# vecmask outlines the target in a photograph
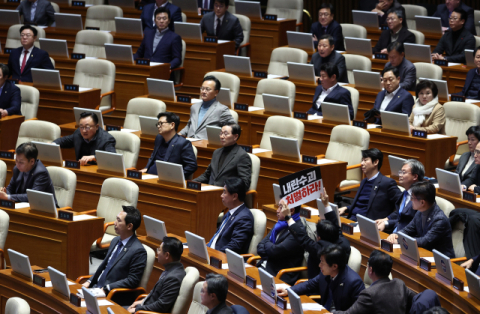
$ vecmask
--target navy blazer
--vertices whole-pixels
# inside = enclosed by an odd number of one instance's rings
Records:
[[[326,32],[320,23],[316,22],[312,24],[311,29],[312,36],[315,35],[319,40],[322,35],[327,34],[331,35],[334,39],[335,50],[341,51],[345,51],[344,42],[344,38],[342,28],[340,24],[334,19],[327,27]],[[314,48],[317,49],[318,41],[314,41]]]
[[[464,25],[465,27],[471,34],[476,35],[476,31],[474,21],[474,10],[470,7],[464,4],[465,3],[460,3],[459,7],[464,10],[467,14],[467,18]],[[448,9],[445,4],[441,4],[437,6],[437,9],[433,16],[434,17],[440,17],[441,19],[441,23],[443,27],[449,27],[449,21],[450,13]]]
[[[387,30],[383,30],[378,41],[373,49],[372,48],[373,53],[378,53],[382,50],[387,48],[390,45],[391,41],[391,33],[390,29],[385,29]],[[414,44],[416,43],[416,39],[415,35],[411,32],[406,27],[402,27],[402,28],[399,33],[398,37],[397,42],[404,43],[410,43]]]
[[[153,17],[155,9],[155,3],[149,3],[144,6],[142,12],[141,16],[142,24],[144,30],[147,28],[156,29],[156,26],[153,20]],[[167,1],[166,7],[170,12],[170,20],[169,29],[174,32],[175,31],[174,26],[174,21],[182,22],[181,9],[177,6]]]
[[[446,31],[435,48],[432,53],[437,53],[441,55],[445,52],[445,59],[449,62],[467,63],[466,62],[464,50],[466,49],[475,50],[475,39],[473,35],[464,27],[458,39],[453,46],[453,36],[451,30]]]
[[[143,58],[149,59],[153,62],[169,63],[172,69],[180,66],[182,57],[182,41],[179,35],[169,30],[167,30],[158,44],[155,52],[153,45],[156,29],[147,28],[144,32],[144,37],[140,46],[134,56],[134,59]]]
[[[249,208],[244,204],[242,204],[229,219],[226,223],[216,242],[215,247],[216,250],[224,252],[227,248],[239,254],[244,254],[248,253],[248,249],[253,235],[253,231],[254,221],[253,216]],[[225,220],[226,215],[224,217]]]
[[[393,179],[386,177],[382,174],[378,172],[378,176],[374,180],[367,207],[367,213],[366,217],[373,220],[384,218],[391,214],[395,209],[395,204],[402,194],[396,183]],[[356,217],[352,217],[352,211],[355,206],[361,191],[364,185],[367,181],[366,177],[361,182],[360,186],[352,203],[347,209],[349,213],[348,219],[356,220]]]
[[[314,64],[315,76],[320,76],[320,68],[323,62],[329,62],[334,63],[337,67],[339,72],[339,76],[337,78],[337,82],[348,83],[348,79],[346,66],[345,57],[336,51],[334,50],[329,57],[328,61],[323,58],[317,53],[313,54],[310,64]]]
[[[350,91],[343,87],[339,85],[337,85],[324,100],[324,102],[328,102],[340,104],[347,105],[349,109],[350,119],[354,119],[354,112],[352,103],[351,99],[351,95]],[[316,102],[320,96],[324,88],[320,85],[315,88],[315,94],[313,98],[312,107],[308,110],[307,114],[313,114],[322,115],[322,107],[318,108]]]
[[[11,81],[7,80],[4,85],[0,97],[0,108],[8,111],[8,115],[22,115],[21,110],[21,93],[19,88]]]
[[[466,81],[465,79],[465,84],[462,90],[459,94],[459,95],[464,96],[466,96],[468,91],[469,91],[470,87],[475,75],[478,68],[473,68],[467,72]],[[476,93],[477,95],[474,99],[480,100],[480,91],[479,89]]]
[[[216,17],[215,12],[210,12],[204,15],[200,22],[201,28],[202,33],[206,32],[208,36],[215,36],[219,39],[224,40],[235,41],[235,50],[240,46],[244,39],[243,29],[242,28],[239,19],[234,15],[227,11],[226,11],[223,19],[220,33],[215,34],[214,25]]]
[[[24,49],[23,47],[18,47],[20,48],[13,49],[9,57],[8,64],[9,69],[13,79],[18,79],[23,82],[32,82],[31,68],[35,68],[50,69],[55,69],[51,61],[47,52],[36,47],[33,48],[27,61],[24,70],[21,74],[20,54],[21,55]]]
[[[422,228],[422,212],[418,211],[411,222],[404,228],[402,232],[416,239],[418,247],[420,247],[431,251],[435,249],[451,258],[455,258],[452,240],[452,231],[449,219],[446,216],[436,203],[435,203],[432,210],[429,214],[426,221],[425,229]]]
[[[402,88],[401,88],[390,102],[384,111],[388,111],[407,114],[409,117],[413,109],[414,103],[414,98],[409,92]],[[383,100],[386,94],[386,90],[381,90],[378,94],[375,101],[374,106],[375,109],[380,110]],[[376,119],[376,124],[381,124],[381,119]]]
[[[333,300],[336,310],[345,311],[353,305],[357,299],[361,291],[365,289],[363,281],[358,274],[347,265],[346,264],[345,269],[340,271],[334,281],[331,281],[330,275],[325,277],[321,274],[314,278],[300,284],[292,286],[291,289],[299,295],[304,295],[321,294],[320,304],[330,311],[331,303],[326,301]],[[331,295],[327,297],[327,286],[329,285]]]
[[[213,10],[214,8],[214,2],[215,2],[214,0],[210,0],[209,6],[209,10]],[[197,3],[199,8],[203,8],[203,6],[204,0],[197,0]]]
[[[416,67],[413,65],[414,64],[405,58],[403,58],[403,60],[397,68],[399,70],[400,76],[400,86],[404,89],[408,91],[415,91],[416,81]],[[388,62],[385,66],[385,68],[390,67],[392,66],[390,62]]]
[[[386,227],[386,230],[393,231],[397,228],[397,232],[400,231],[406,227],[414,217],[417,211],[413,209],[411,200],[407,203],[403,210],[401,214],[399,214],[399,210],[401,205],[403,201],[403,194],[399,198],[395,204],[396,209],[393,213],[388,216],[388,227]]]
[[[185,178],[187,178],[194,173],[197,169],[197,161],[190,141],[176,134],[171,140],[170,144],[165,154],[164,161],[178,164],[182,164]],[[158,134],[155,139],[154,148],[153,152],[146,165],[147,171],[151,166],[155,167],[156,157],[157,152],[160,145],[164,143],[164,139],[162,135]]]

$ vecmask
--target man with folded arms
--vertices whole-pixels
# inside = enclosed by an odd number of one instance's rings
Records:
[[[396,0],[379,0],[376,6],[372,11],[372,12],[376,12],[378,15],[379,25],[381,26],[387,24],[387,20],[386,22],[388,16],[387,12],[390,10],[395,9],[399,9],[405,12],[405,10],[401,4]]]
[[[310,63],[314,65],[314,70],[317,82],[320,79],[321,65],[325,63],[330,62],[334,64],[338,69],[337,81],[344,83],[348,83],[348,79],[346,65],[345,57],[336,51],[335,50],[335,43],[334,38],[330,35],[327,34],[320,37],[318,43],[318,53],[313,54]]]
[[[10,115],[21,115],[21,92],[19,88],[15,86],[14,82],[7,80],[10,75],[10,71],[7,65],[0,63],[0,118]]]

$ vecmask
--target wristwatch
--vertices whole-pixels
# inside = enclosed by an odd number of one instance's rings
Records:
[[[289,222],[288,221],[289,219],[290,221],[291,217],[292,216],[288,215],[286,216],[285,217],[285,221]]]

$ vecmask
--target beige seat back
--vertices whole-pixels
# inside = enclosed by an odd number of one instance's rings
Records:
[[[142,97],[138,97],[130,100],[127,105],[127,109],[125,118],[124,123],[124,128],[136,130],[140,130],[139,116],[145,116],[155,118],[159,115],[158,114],[166,111],[166,106],[164,102],[156,99]]]
[[[116,152],[123,155],[124,159],[124,164],[125,168],[129,168],[136,167],[140,149],[140,138],[136,135],[132,133],[128,132],[116,131],[108,131],[114,137],[116,141],[115,148]]]
[[[251,160],[252,165],[251,174],[251,183],[249,188],[248,191],[255,190],[256,192],[259,175],[260,169],[260,159],[255,155],[248,153],[250,154],[248,154]],[[247,206],[247,207],[252,208],[258,207],[257,206],[256,202],[254,205],[254,198],[252,194],[248,194],[250,195],[246,195],[245,202]]]
[[[298,23],[302,23],[303,11],[304,5],[302,0],[269,0],[267,4],[266,14],[274,14],[278,16],[278,18],[295,19]]]
[[[417,85],[419,82],[419,78],[427,78],[431,79],[442,80],[443,71],[441,67],[437,65],[428,63],[420,62],[415,62],[414,65],[416,69],[416,81]]]
[[[47,142],[51,142],[60,137],[61,133],[60,127],[56,124],[50,122],[38,120],[28,120],[30,121],[25,121],[21,124],[15,148],[16,147],[23,143],[32,141]]]
[[[441,197],[436,196],[435,199],[436,202],[439,208],[443,211],[447,218],[448,217],[449,217],[450,212],[455,209],[454,205],[449,201]]]
[[[480,35],[480,10],[475,10],[474,13],[474,21],[477,35]],[[475,46],[478,47],[478,46],[479,45]]]
[[[351,246],[351,252],[348,261],[348,266],[358,274],[360,270],[362,257],[360,251],[354,247]]]
[[[237,102],[239,94],[240,86],[240,80],[238,76],[233,74],[224,72],[213,71],[205,74],[205,76],[213,76],[217,78],[220,82],[222,88],[229,88],[230,90],[231,98],[233,102]],[[227,104],[223,104],[225,105],[230,106]]]
[[[480,111],[479,107],[473,104],[466,103],[462,102],[448,102],[443,105],[445,112],[446,121],[445,125],[445,129],[446,135],[455,136],[457,137],[457,142],[463,141],[467,140],[466,131],[469,127],[479,125],[480,123]],[[456,153],[458,156],[469,150],[467,145],[461,145]]]
[[[0,211],[0,249],[5,250],[5,244],[8,233],[9,223],[9,216],[5,211],[1,210]]]
[[[231,14],[235,14],[236,10],[235,7],[235,0],[229,0],[229,3],[228,10]]]
[[[49,57],[50,60],[53,66],[54,69],[55,67],[55,60],[51,57]]]
[[[235,14],[230,11],[232,7],[231,5],[228,10],[238,18],[243,31],[244,38],[240,45],[245,45],[243,44],[249,43],[250,34],[251,30],[251,22],[249,18],[247,16],[239,14]],[[246,51],[243,48],[244,52],[240,54],[242,55],[246,55]],[[234,5],[233,8],[235,8]]]
[[[21,96],[21,113],[25,116],[25,120],[36,118],[38,109],[40,92],[35,87],[19,84],[15,85],[20,88]]]
[[[5,310],[4,313],[7,314],[30,314],[30,307],[28,303],[23,299],[18,297],[10,297],[6,302]]]
[[[229,109],[230,113],[232,117],[236,124],[237,123],[238,125],[238,114],[235,110]]]
[[[21,46],[20,33],[20,28],[24,25],[22,24],[16,24],[9,27],[5,44],[4,48],[17,48]],[[40,48],[39,38],[46,38],[46,34],[44,29],[37,26],[32,25],[37,31],[37,36],[35,41],[34,44],[35,47]]]
[[[194,290],[192,301],[191,303],[187,314],[204,314],[208,311],[207,307],[201,304],[201,292],[204,282],[205,281],[200,281],[195,285]]]
[[[7,186],[5,185],[7,174],[7,168],[6,163],[2,160],[0,160],[0,185],[3,187]],[[0,231],[1,233],[1,229]]]
[[[187,17],[185,13],[183,11],[181,14],[182,18],[182,22],[187,22]]]
[[[297,48],[283,47],[278,47],[280,48],[275,48],[272,52],[268,69],[268,74],[271,74],[283,76],[288,76],[288,69],[287,62],[294,62],[299,63],[306,64],[308,59],[308,55],[306,51]]]
[[[463,243],[464,237],[464,233],[465,225],[462,221],[458,221],[452,228],[452,241],[455,254],[455,257],[464,257],[465,255],[465,248]]]
[[[248,251],[249,254],[257,255],[257,247],[259,243],[263,238],[265,234],[266,226],[266,220],[267,222],[266,216],[264,212],[258,209],[250,209],[251,212],[254,218],[254,232],[252,237],[251,240]]]
[[[300,149],[303,141],[304,131],[304,125],[302,121],[293,118],[281,116],[272,116],[267,119],[265,126],[263,134],[259,148],[271,150],[272,149],[271,145],[270,136],[274,136],[297,139]]]
[[[372,63],[370,59],[364,56],[352,54],[342,54],[345,58],[346,68],[347,68],[348,82],[351,84],[355,84],[354,76],[353,74],[353,70],[371,71],[372,67]]]
[[[94,30],[82,30],[77,33],[73,50],[74,53],[82,53],[86,55],[86,57],[106,58],[105,47],[105,43],[113,43],[113,37],[111,33],[105,32],[101,32]]]
[[[50,3],[54,9],[55,13],[59,13],[60,11],[59,5],[58,4],[54,2],[50,2]]]
[[[410,29],[408,30],[414,34],[416,39],[415,43],[423,45],[425,41],[425,36],[422,32],[412,29]]]
[[[293,111],[295,99],[296,87],[294,83],[286,80],[270,79],[263,79],[258,82],[254,101],[253,106],[264,108],[263,95],[261,94],[270,94],[289,97],[289,101],[290,109]]]
[[[342,86],[345,88],[350,91],[351,98],[354,114],[354,118],[356,117],[358,109],[359,103],[359,91],[356,89],[352,87],[348,86]]]
[[[361,38],[366,39],[367,37],[367,32],[366,28],[360,25],[353,24],[347,23],[341,23],[342,31],[344,37],[348,37]],[[345,47],[345,43],[344,41],[344,45]]]
[[[48,172],[53,184],[57,201],[60,208],[65,207],[73,207],[73,203],[76,189],[77,179],[76,174],[72,171],[63,167],[49,166],[47,168]]]
[[[195,285],[199,282],[199,271],[194,266],[185,268],[186,275],[182,281],[179,294],[172,309],[171,314],[181,314],[186,313],[189,307],[192,302],[193,294]]]
[[[111,5],[105,5],[102,4],[89,7],[87,10],[85,22],[85,29],[88,27],[97,27],[103,30],[115,32],[116,31],[115,24],[115,17],[123,17],[123,11],[120,7]]]
[[[366,269],[364,275],[363,282],[364,280],[365,287],[366,289],[371,286],[372,282],[372,280],[368,275],[368,269]],[[394,279],[393,278],[391,272],[388,277],[389,277],[390,280]]]
[[[475,47],[479,47],[480,45],[480,37],[478,36],[474,36],[475,38],[475,43],[476,41],[475,46]]]
[[[154,250],[148,246],[144,244],[142,244],[147,254],[147,259],[143,274],[140,282],[139,287],[144,287],[142,288],[147,289],[147,285],[151,274],[153,269],[154,263],[156,258]]]
[[[415,15],[426,16],[428,16],[427,10],[426,8],[422,6],[414,5],[402,4],[405,10],[406,20],[409,30],[416,30],[416,26]]]

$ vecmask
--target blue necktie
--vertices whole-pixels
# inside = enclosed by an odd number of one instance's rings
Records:
[[[107,266],[101,276],[97,283],[97,287],[101,288],[105,286],[106,277],[110,269],[113,265],[118,255],[121,251],[123,246],[123,244],[120,240],[117,246],[117,248],[108,262]]]
[[[402,212],[406,204],[407,194],[408,196],[408,192],[406,189],[403,194],[403,199],[401,205],[399,209],[399,217]],[[398,228],[397,226],[392,233],[396,233]],[[400,219],[400,218],[401,217],[397,218]]]
[[[207,245],[209,247],[211,247],[212,243],[215,238],[223,229],[223,228],[227,222],[230,216],[230,212],[226,212],[228,213],[226,214],[221,225],[218,229],[214,236],[212,238]]]

